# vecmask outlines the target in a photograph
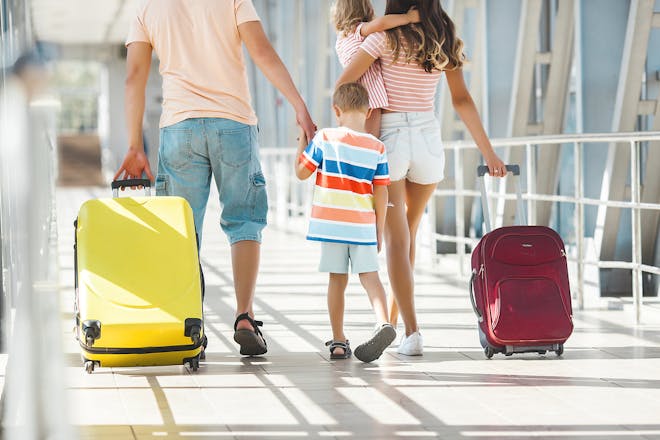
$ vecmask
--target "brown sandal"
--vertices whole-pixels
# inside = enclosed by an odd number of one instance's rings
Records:
[[[267,344],[259,327],[263,326],[263,322],[254,320],[246,312],[238,316],[234,324],[234,339],[240,346],[240,354],[250,356],[257,356],[265,354],[267,351]],[[237,329],[238,322],[244,320],[248,320],[252,326],[254,330],[244,329]]]

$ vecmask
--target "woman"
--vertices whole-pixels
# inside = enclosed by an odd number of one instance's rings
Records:
[[[392,183],[389,189],[390,208],[387,213],[385,235],[389,276],[396,304],[392,304],[390,319],[395,325],[399,310],[406,328],[397,352],[406,355],[422,355],[423,342],[417,321],[414,304],[414,282],[415,238],[425,207],[437,185],[444,178],[444,152],[441,141],[440,122],[435,118],[434,99],[438,82],[443,72],[446,76],[454,108],[466,125],[484,157],[492,176],[505,175],[505,165],[496,155],[485,132],[475,105],[464,82],[462,67],[464,58],[462,41],[456,36],[454,24],[442,8],[439,0],[387,0],[385,14],[404,14],[412,7],[416,7],[420,15],[420,22],[372,34],[365,39],[356,55],[336,83],[356,82],[376,60],[380,59],[389,105],[383,111],[380,135],[386,146]]]

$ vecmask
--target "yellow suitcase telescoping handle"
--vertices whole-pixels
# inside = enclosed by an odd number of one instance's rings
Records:
[[[111,186],[113,193],[113,197],[117,198],[119,195],[119,188],[126,188],[143,187],[147,196],[151,196],[151,181],[148,179],[126,179],[124,180],[120,180],[112,181]]]

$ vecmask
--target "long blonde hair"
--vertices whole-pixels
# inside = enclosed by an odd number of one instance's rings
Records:
[[[362,22],[368,22],[373,20],[375,15],[373,7],[370,0],[336,0],[333,9],[333,21],[337,32],[344,36],[353,32],[357,25]]]
[[[435,70],[453,70],[461,68],[465,60],[465,56],[463,52],[464,43],[456,34],[455,26],[453,22],[443,9],[439,0],[388,0],[387,2],[385,14],[398,14],[405,13],[413,6],[418,9],[420,16],[420,22],[386,31],[389,48],[393,48],[395,61],[399,58],[402,51],[405,52],[405,61],[409,63],[415,62],[427,72],[431,72]]]

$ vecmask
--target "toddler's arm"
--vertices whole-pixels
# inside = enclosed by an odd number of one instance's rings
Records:
[[[361,26],[360,32],[361,36],[365,37],[373,33],[387,30],[412,23],[417,23],[420,21],[419,12],[415,9],[411,9],[405,14],[389,14],[382,17],[379,17]]]
[[[310,169],[306,167],[304,163],[300,160],[303,152],[306,148],[308,144],[307,137],[305,131],[301,128],[299,135],[298,142],[298,147],[294,165],[295,173],[298,179],[304,180],[310,177],[314,173]]]
[[[377,235],[378,251],[382,250],[381,249],[383,232],[385,227],[385,220],[387,208],[388,196],[388,189],[386,185],[374,185],[374,202],[376,218],[376,227]]]

